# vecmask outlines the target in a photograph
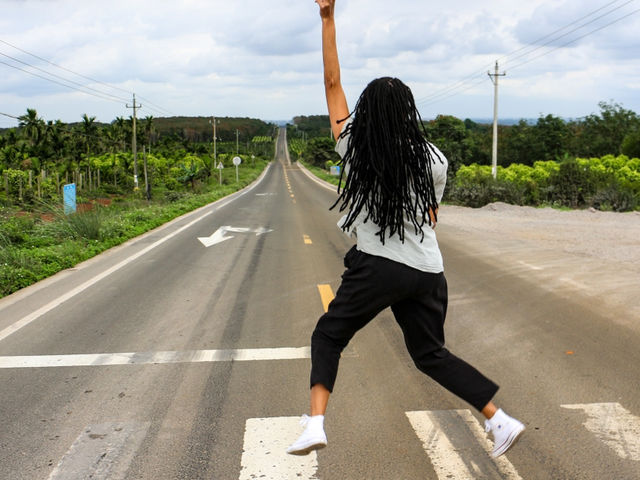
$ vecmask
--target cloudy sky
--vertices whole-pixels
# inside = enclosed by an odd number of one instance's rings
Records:
[[[0,113],[17,116],[34,107],[45,120],[78,121],[84,113],[106,122],[131,115],[132,92],[143,106],[139,116],[243,116],[272,120],[289,120],[295,115],[325,114],[318,8],[311,0],[0,0]],[[462,118],[490,118],[493,113],[493,86],[487,73],[498,59],[501,73],[507,74],[499,79],[499,113],[501,118],[536,118],[543,113],[575,118],[599,112],[598,102],[612,100],[640,114],[640,0],[449,0],[445,2],[422,0],[337,0],[338,42],[343,81],[350,107],[369,80],[384,75],[397,76],[411,86],[424,119],[444,113]],[[0,114],[0,127],[15,126],[16,120]]]

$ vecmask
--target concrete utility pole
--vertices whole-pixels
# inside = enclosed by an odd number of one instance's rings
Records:
[[[492,157],[492,175],[495,180],[497,176],[497,155],[498,133],[498,76],[506,76],[506,72],[499,74],[498,71],[498,61],[495,62],[495,72],[492,74],[487,72],[494,85],[494,107],[493,130]]]
[[[213,168],[217,168],[217,145],[216,140],[217,142],[216,124],[220,121],[215,118],[217,117],[212,116],[210,121],[208,122],[212,124],[213,130],[213,137],[214,159],[214,163]]]
[[[133,97],[133,106],[126,105],[127,108],[132,108],[133,112],[132,131],[133,131],[132,138],[132,146],[134,161],[134,190],[138,191],[138,177],[137,154],[137,148],[136,115],[136,110],[143,107],[140,105],[136,105],[135,94],[134,92]]]

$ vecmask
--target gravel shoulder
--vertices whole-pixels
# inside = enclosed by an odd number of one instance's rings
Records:
[[[503,203],[494,203],[478,209],[448,205],[441,206],[438,227],[441,245],[450,235],[463,238],[465,246],[474,252],[500,264],[513,273],[527,275],[540,280],[540,285],[561,294],[591,302],[595,308],[610,316],[616,322],[640,332],[640,308],[638,300],[640,288],[640,212],[617,213],[593,210],[562,210],[516,206]]]

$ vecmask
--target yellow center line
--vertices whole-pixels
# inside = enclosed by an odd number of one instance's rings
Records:
[[[334,294],[332,290],[330,285],[326,284],[318,284],[317,287],[319,291],[324,310],[326,312],[328,311],[328,307],[330,303],[334,298]]]

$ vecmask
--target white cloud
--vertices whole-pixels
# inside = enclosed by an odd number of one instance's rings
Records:
[[[313,0],[184,0],[111,0],[107,5],[96,0],[0,0],[0,39],[71,69],[141,96],[174,113],[189,115],[239,115],[273,119],[324,112],[319,15]],[[575,21],[605,4],[600,0],[527,1],[495,0],[480,3],[469,0],[451,0],[436,7],[419,0],[337,0],[338,41],[345,88],[351,106],[370,79],[391,74],[405,80],[423,102],[424,116],[446,113],[462,117],[491,115],[493,89],[486,73],[497,58],[507,71],[501,90],[501,111],[513,116],[530,117],[542,112],[573,117],[595,111],[598,101],[613,99],[636,111],[640,111],[637,91],[640,13],[550,53],[551,49],[633,11],[631,4],[545,47],[549,38],[535,41]],[[106,121],[131,114],[121,103],[109,102],[75,92],[0,64],[0,101],[7,113],[22,114],[27,107],[37,108],[42,117],[76,121],[84,112]],[[64,76],[70,75],[0,43],[0,52]],[[621,0],[574,25],[578,26],[626,2]],[[466,78],[450,95],[432,96]],[[129,98],[123,91],[109,90],[112,94]],[[85,79],[74,77],[75,82],[88,83]],[[16,65],[1,55],[0,60]],[[161,115],[157,110],[144,113]]]

